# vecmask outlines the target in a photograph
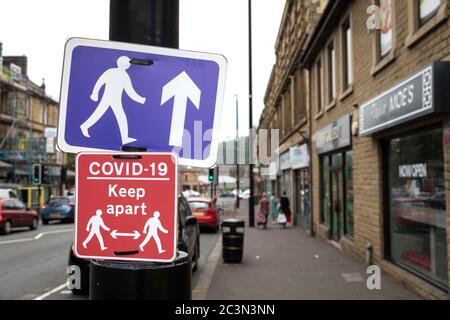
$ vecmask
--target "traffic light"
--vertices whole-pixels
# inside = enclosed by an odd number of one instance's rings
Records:
[[[36,185],[41,184],[42,180],[42,165],[40,164],[33,164],[32,171],[32,183]]]
[[[209,171],[208,178],[209,182],[213,182],[214,180],[214,168],[210,168]]]
[[[42,171],[41,178],[42,184],[48,184],[50,183],[51,167],[43,164],[42,167]]]

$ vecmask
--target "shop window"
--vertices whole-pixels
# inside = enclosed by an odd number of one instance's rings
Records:
[[[354,216],[353,205],[354,201],[353,190],[353,171],[352,167],[353,163],[353,155],[351,151],[345,153],[344,183],[346,192],[345,193],[345,235],[351,238],[355,237],[354,236]]]
[[[409,34],[406,40],[406,46],[410,47],[417,43],[423,37],[431,32],[436,27],[448,19],[448,0],[410,0],[408,3]]]
[[[448,283],[447,254],[445,180],[444,174],[443,135],[442,128],[435,128],[422,132],[393,139],[388,142],[388,168],[389,176],[388,180],[390,237],[390,254],[393,262],[427,279],[431,282],[445,289]]]
[[[321,223],[330,227],[330,237],[334,240],[339,242],[343,235],[351,239],[354,237],[353,194],[353,188],[352,151],[335,153],[328,156],[321,157],[321,217]]]
[[[320,198],[321,204],[321,208],[320,223],[327,225],[329,224],[329,219],[328,221],[329,215],[330,195],[330,191],[329,162],[329,157],[321,157],[321,194]]]

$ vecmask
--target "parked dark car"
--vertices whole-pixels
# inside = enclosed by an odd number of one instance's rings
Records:
[[[181,251],[187,252],[191,258],[192,264],[192,271],[196,271],[198,267],[198,262],[200,255],[200,230],[197,218],[192,215],[189,205],[186,199],[183,195],[179,195],[178,200],[178,217],[179,221],[178,236],[178,243],[177,248]],[[74,294],[89,294],[89,283],[90,261],[87,259],[78,258],[74,253],[73,244],[70,249],[68,265],[71,266],[77,266],[80,268],[81,278],[81,289],[71,289]]]
[[[60,196],[58,197],[53,197],[48,200],[44,207],[41,211],[41,217],[43,224],[47,225],[51,221],[55,221],[55,220],[67,222],[74,222],[75,200],[74,196]]]
[[[36,211],[29,209],[19,200],[14,198],[0,198],[0,234],[7,234],[11,233],[12,228],[28,227],[32,230],[38,229],[38,223],[39,219]]]

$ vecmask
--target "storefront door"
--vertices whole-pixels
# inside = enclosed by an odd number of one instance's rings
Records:
[[[296,170],[296,175],[297,197],[296,202],[297,200],[297,210],[296,214],[297,218],[297,224],[305,228],[309,228],[310,207],[309,200],[310,202],[309,195],[309,169],[302,169],[297,171]]]
[[[342,234],[341,230],[342,226],[342,211],[343,205],[342,193],[341,189],[343,178],[342,170],[331,170],[331,195],[332,199],[331,214],[331,236],[333,240],[338,241],[341,239]]]
[[[340,240],[342,236],[343,218],[343,179],[342,162],[343,164],[342,154],[337,154],[332,156],[332,161],[330,173],[331,177],[331,199],[330,216],[331,238],[336,241]]]

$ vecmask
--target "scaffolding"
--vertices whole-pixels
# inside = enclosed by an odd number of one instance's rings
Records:
[[[0,88],[2,98],[0,102],[0,125],[3,131],[3,136],[0,136],[0,160],[4,160],[14,165],[8,179],[11,183],[31,184],[33,163],[42,162],[45,160],[45,137],[33,137],[33,128],[29,121],[30,107],[29,98],[30,94],[26,85],[23,85],[23,81],[17,81],[11,73],[11,71],[7,66],[3,66],[3,70],[0,74]]]

